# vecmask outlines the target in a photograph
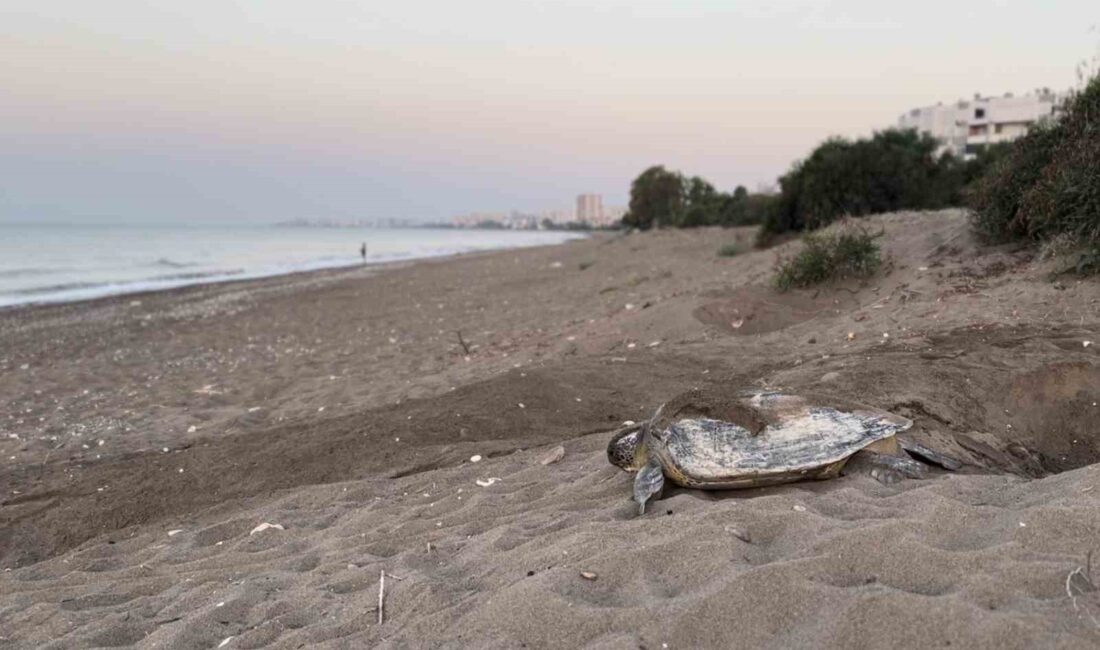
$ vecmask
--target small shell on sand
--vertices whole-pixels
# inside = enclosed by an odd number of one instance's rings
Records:
[[[272,524],[267,522],[263,522],[254,528],[249,534],[250,536],[269,529],[274,529],[282,531],[286,529],[280,524]]]
[[[487,479],[478,479],[475,481],[478,486],[484,487],[488,487],[502,480],[501,478],[497,477],[491,477]]]
[[[479,455],[475,454],[475,455],[471,456],[469,460],[472,463],[476,463],[481,461],[483,456]]]
[[[585,571],[581,571],[580,574],[581,577],[587,580],[593,581],[597,579],[597,574],[593,572]]]
[[[559,445],[552,450],[542,458],[539,461],[541,465],[549,465],[558,462],[564,458],[565,451],[563,446]]]

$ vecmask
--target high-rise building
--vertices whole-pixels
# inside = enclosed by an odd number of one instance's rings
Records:
[[[1018,97],[1008,94],[1002,97],[976,97],[971,101],[960,101],[947,105],[940,104],[911,110],[899,118],[898,125],[902,128],[913,128],[932,136],[940,142],[940,152],[946,151],[959,156],[971,157],[983,148],[992,144],[1013,140],[1027,133],[1028,129],[1036,122],[1057,116],[1066,97],[1043,89],[1035,93]]]
[[[593,224],[602,224],[603,218],[602,196],[597,194],[582,194],[577,197],[576,210],[576,220],[579,222]]]

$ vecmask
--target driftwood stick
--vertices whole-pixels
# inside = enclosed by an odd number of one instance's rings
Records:
[[[459,342],[463,349],[465,354],[469,356],[470,350],[467,344],[463,338],[460,330],[456,330],[457,337]]]
[[[387,576],[396,580],[404,580],[404,578],[391,574],[387,574],[383,568],[380,572],[379,594],[377,611],[378,615],[378,624],[382,625],[384,621],[384,609],[385,587],[385,581]]]
[[[378,602],[378,624],[381,626],[384,620],[384,607],[385,585],[385,572],[383,569],[380,573],[380,580]]]

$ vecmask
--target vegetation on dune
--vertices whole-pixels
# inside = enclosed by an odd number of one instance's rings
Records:
[[[740,254],[743,250],[741,246],[737,243],[730,243],[732,244],[727,244],[720,247],[717,253],[718,257],[733,257]]]
[[[807,159],[794,164],[788,173],[779,179],[779,194],[749,193],[742,185],[725,194],[699,176],[689,177],[658,165],[648,168],[632,182],[629,210],[622,225],[641,229],[675,227],[762,225],[757,244],[767,244],[783,233],[817,229],[845,216],[861,216],[904,209],[936,209],[963,204],[964,189],[1005,153],[1005,146],[991,147],[969,162],[948,154],[936,156],[937,140],[912,130],[890,129],[875,133],[871,138],[852,140],[833,138],[818,146]]]
[[[781,291],[811,286],[829,280],[850,277],[867,277],[873,275],[881,265],[880,249],[875,240],[882,234],[871,234],[862,228],[848,227],[835,232],[808,233],[802,237],[802,248],[793,256],[779,262],[774,279],[775,286]]]
[[[816,230],[842,218],[895,211],[934,209],[964,205],[971,208],[974,229],[990,242],[1027,241],[1044,244],[1046,250],[1081,250],[1078,272],[1100,273],[1100,74],[1094,74],[1066,104],[1060,118],[1037,123],[1022,139],[985,148],[969,160],[938,152],[937,140],[914,130],[888,129],[860,139],[833,138],[825,141],[779,179],[779,194],[751,194],[740,186],[730,193],[719,192],[708,181],[655,166],[644,171],[632,184],[629,211],[622,221],[624,226],[640,228],[761,225],[756,245],[768,245],[784,234]],[[803,286],[835,276],[870,274],[879,263],[877,247],[868,234],[847,232],[836,235],[806,236],[804,250],[781,266],[776,280],[780,288]],[[719,256],[738,254],[736,246],[722,247]]]
[[[964,187],[973,180],[1003,152],[1002,148],[993,148],[968,162],[948,153],[937,155],[938,142],[930,136],[911,130],[888,129],[874,134],[871,138],[852,140],[833,138],[818,146],[807,159],[796,163],[779,181],[781,190],[777,203],[764,222],[758,240],[765,245],[777,235],[792,231],[815,230],[843,217],[867,215],[909,209],[938,209],[962,204]]]
[[[730,193],[719,192],[712,184],[698,176],[688,177],[660,166],[653,166],[646,170],[633,181],[631,188],[629,210],[623,219],[623,226],[642,229],[674,227],[685,228],[707,226],[736,226],[757,224],[762,222],[773,198],[768,195],[750,193],[741,185]]]
[[[973,210],[972,223],[977,232],[990,242],[1025,240],[1040,243],[1058,241],[1063,249],[1067,241],[1085,250],[1078,265],[1079,272],[1098,272],[1100,269],[1100,194],[1100,75],[1096,75],[1066,103],[1063,114],[1058,120],[1041,125],[1013,144],[1006,155],[989,168],[967,193],[968,203]]]

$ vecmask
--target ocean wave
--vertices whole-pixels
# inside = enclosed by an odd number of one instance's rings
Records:
[[[67,268],[15,268],[17,269],[0,270],[0,279],[9,279],[47,275],[68,272],[72,270]]]
[[[151,265],[172,268],[186,268],[200,265],[198,263],[188,262],[178,262],[164,257],[158,259]]]
[[[244,269],[232,269],[203,272],[182,273],[161,275],[130,281],[79,282],[60,283],[15,290],[8,292],[13,295],[32,296],[39,295],[62,294],[77,291],[81,292],[100,289],[107,290],[107,296],[111,293],[124,293],[154,289],[164,284],[192,284],[210,280],[230,280],[245,273]]]
[[[207,271],[158,275],[138,282],[153,281],[204,280],[214,278],[230,278],[241,275],[245,273],[245,269],[233,269],[229,270],[217,270]]]
[[[14,290],[9,293],[16,295],[32,296],[38,294],[48,294],[76,290],[87,289],[101,286],[105,283],[79,282],[70,282],[51,285],[47,285]]]

